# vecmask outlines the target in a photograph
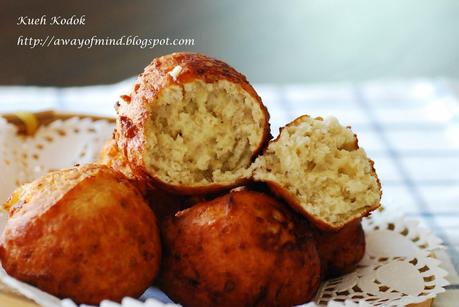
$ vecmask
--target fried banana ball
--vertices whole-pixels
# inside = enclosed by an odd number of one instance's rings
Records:
[[[324,272],[324,276],[334,277],[348,273],[354,270],[357,265],[363,257],[365,252],[365,235],[360,220],[351,222],[340,230],[336,231],[322,231],[318,229],[315,229],[314,233],[321,262]]]
[[[307,225],[298,220],[286,207],[267,195],[251,191],[232,191],[226,195],[207,202],[200,203],[186,210],[179,212],[163,225],[164,258],[159,280],[160,287],[175,301],[186,306],[291,306],[310,301],[319,286],[320,276],[320,263],[313,237]]]
[[[9,208],[9,217],[5,228],[0,238],[0,258],[4,269],[12,276],[61,298],[72,298],[76,303],[97,304],[104,299],[119,301],[126,296],[137,297],[143,293],[153,281],[159,269],[161,250],[159,232],[155,216],[140,193],[124,175],[106,166],[92,164],[53,172],[18,189],[4,207]]]
[[[335,118],[312,118],[304,114],[282,128],[279,135],[275,140],[271,141],[262,156],[258,157],[254,165],[254,180],[267,183],[273,192],[281,197],[296,210],[305,216],[318,227],[324,230],[338,230],[352,221],[357,220],[366,215],[380,206],[381,186],[371,160],[367,156],[364,150],[359,148],[357,138],[350,128],[342,126]]]
[[[164,189],[176,193],[188,195],[207,194],[229,189],[247,182],[251,175],[250,165],[269,139],[269,115],[260,98],[244,76],[224,62],[197,53],[182,52],[171,54],[154,59],[139,76],[134,85],[130,94],[122,96],[117,105],[117,125],[115,135],[118,145],[134,173],[154,181]]]

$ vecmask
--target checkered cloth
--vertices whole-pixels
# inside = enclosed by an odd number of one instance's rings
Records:
[[[440,237],[447,247],[447,252],[440,252],[437,256],[442,259],[451,284],[446,292],[435,299],[435,306],[457,306],[459,299],[459,279],[457,273],[459,269],[459,98],[452,83],[441,80],[415,80],[407,82],[375,82],[355,84],[317,85],[257,85],[256,89],[269,109],[273,135],[277,134],[278,128],[300,115],[307,114],[314,116],[336,116],[342,124],[350,125],[357,134],[361,145],[375,162],[375,166],[383,186],[383,205],[387,210],[399,212],[418,219]],[[114,115],[113,106],[118,96],[128,92],[133,80],[131,79],[112,85],[69,88],[51,88],[0,86],[0,112],[33,111],[55,109],[63,111],[104,115]]]

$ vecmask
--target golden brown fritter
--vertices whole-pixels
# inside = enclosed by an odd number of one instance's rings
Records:
[[[380,206],[381,186],[371,160],[367,156],[364,150],[359,148],[357,138],[350,128],[341,126],[337,120],[333,118],[324,120],[303,115],[282,128],[278,137],[270,142],[264,153],[254,162],[254,179],[268,184],[272,191],[281,197],[296,210],[305,216],[318,227],[324,230],[338,230],[345,225],[366,215]]]
[[[317,246],[322,266],[325,272],[324,276],[328,276],[333,277],[345,274],[353,271],[364,255],[366,243],[365,242],[365,235],[360,220],[356,220],[348,224],[338,231],[322,231],[318,229],[314,229],[314,237],[316,238]]]
[[[130,94],[122,96],[117,106],[117,126],[115,136],[119,147],[136,175],[151,179],[163,188],[175,193],[192,195],[216,192],[240,185],[248,181],[251,175],[249,166],[270,137],[269,132],[269,115],[260,98],[244,76],[223,62],[197,53],[179,52],[157,58],[139,75]]]
[[[292,306],[311,300],[319,285],[320,275],[320,264],[314,240],[308,226],[297,219],[286,207],[267,195],[251,191],[232,191],[226,195],[207,202],[200,203],[186,210],[179,212],[172,218],[166,222],[163,228],[164,257],[159,280],[161,288],[175,301],[186,306]]]
[[[2,265],[9,275],[35,286],[47,292],[62,298],[68,297],[79,303],[97,304],[103,299],[119,301],[126,296],[138,297],[151,284],[159,269],[161,252],[159,232],[155,216],[139,192],[123,174],[108,167],[92,164],[53,172],[36,180],[15,192],[6,207],[10,207],[9,218],[0,239],[0,256]]]

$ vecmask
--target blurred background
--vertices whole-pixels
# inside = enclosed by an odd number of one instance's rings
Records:
[[[246,1],[236,4],[231,0],[159,1],[136,0],[132,1],[25,1],[1,0],[0,27],[2,31],[0,84],[18,84],[64,86],[112,83],[136,75],[156,56],[180,50],[191,50],[203,52],[226,61],[247,75],[250,81],[257,83],[288,83],[357,81],[372,79],[397,79],[419,77],[433,78],[438,77],[459,78],[459,0],[437,0],[371,1],[357,0],[335,1],[328,0],[290,1]],[[16,46],[18,35],[41,37],[49,35],[72,38],[78,37],[136,35],[147,37],[195,38],[195,47],[156,47],[152,49],[141,49],[135,46],[95,47],[91,49],[70,47],[29,48]],[[86,14],[87,26],[16,26],[18,16],[38,17],[43,14],[68,16]]]

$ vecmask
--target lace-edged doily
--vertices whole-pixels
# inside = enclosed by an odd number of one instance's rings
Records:
[[[417,222],[398,217],[394,217],[384,213],[377,212],[363,222],[366,235],[367,248],[364,258],[354,272],[338,278],[328,280],[322,284],[315,299],[315,303],[310,303],[302,306],[397,306],[421,302],[433,297],[442,292],[448,283],[445,279],[447,272],[440,268],[440,261],[434,258],[434,251],[443,248],[440,240],[429,231],[419,226]],[[5,201],[16,187],[32,180],[52,170],[95,161],[105,141],[110,138],[113,130],[113,124],[103,120],[97,121],[76,118],[55,121],[48,126],[40,128],[33,137],[25,137],[16,135],[16,128],[0,117],[0,168],[2,172],[0,179],[0,202]],[[10,277],[0,266],[0,280],[11,288],[45,306],[76,306],[72,301],[59,299]],[[121,304],[105,301],[100,304],[104,307],[129,306],[173,306],[162,303],[166,295],[150,287],[147,301],[143,302],[130,298],[125,298]],[[4,215],[0,220],[0,228],[6,219]]]
[[[2,173],[0,177],[0,203],[4,202],[15,188],[31,181],[55,169],[70,167],[76,164],[83,164],[95,161],[105,141],[111,137],[115,125],[105,120],[94,121],[88,118],[73,118],[66,120],[57,120],[44,127],[40,127],[33,136],[18,136],[14,125],[8,124],[5,119],[0,117],[0,169]]]
[[[363,225],[365,230],[367,247],[365,255],[356,270],[350,274],[326,281],[321,285],[315,300],[318,305],[326,305],[331,301],[335,301],[335,306],[347,306],[353,303],[364,301],[373,306],[403,306],[408,304],[419,303],[434,297],[438,294],[445,291],[444,288],[448,283],[445,278],[447,272],[440,267],[440,261],[434,258],[434,250],[443,249],[441,240],[426,229],[419,226],[417,221],[409,220],[402,217],[392,217],[384,213],[376,212],[371,217],[364,220]]]

